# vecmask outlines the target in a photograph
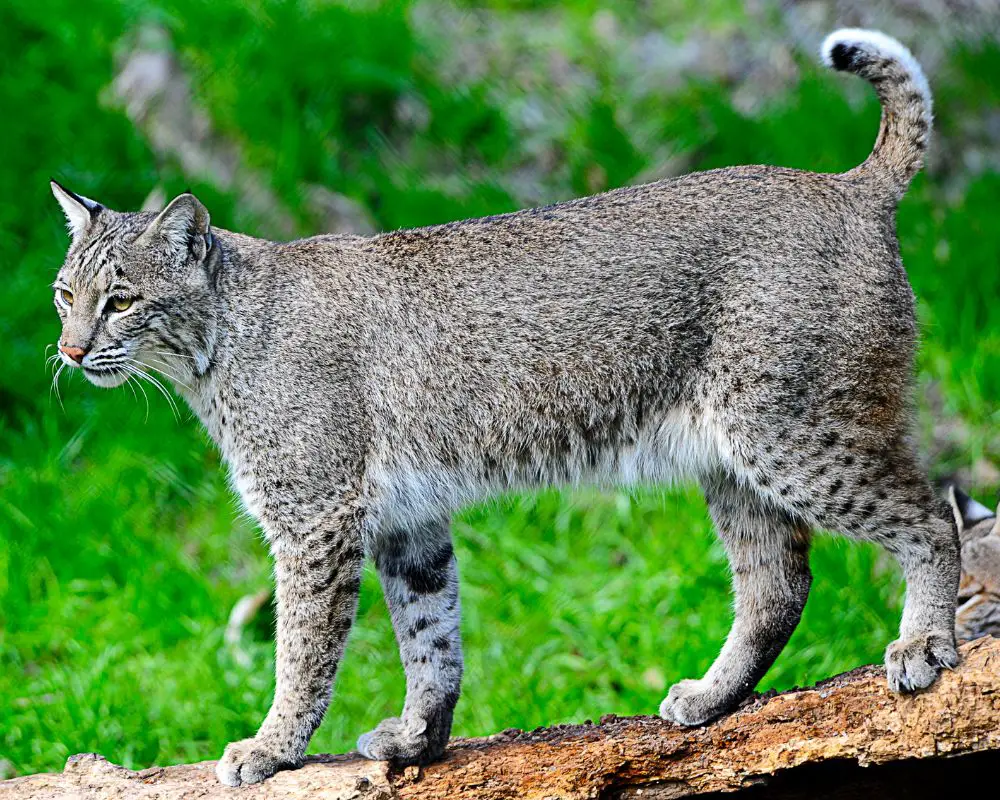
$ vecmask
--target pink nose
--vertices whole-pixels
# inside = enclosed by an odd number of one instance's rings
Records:
[[[82,348],[73,346],[60,345],[59,350],[64,354],[77,363],[81,363],[87,351]]]

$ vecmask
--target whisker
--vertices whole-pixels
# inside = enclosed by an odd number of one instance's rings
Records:
[[[148,415],[149,403],[148,396],[142,383],[143,378],[148,379],[148,376],[143,372],[124,362],[121,366],[129,375],[133,377],[146,399],[147,413]],[[171,409],[176,419],[176,414],[168,399],[168,405],[171,405]]]
[[[164,369],[160,369],[150,364],[142,362],[129,358],[128,361],[136,365],[147,367],[162,375],[178,384],[193,394],[194,390],[187,384],[175,375]]]
[[[164,395],[172,409],[175,418],[179,421],[180,419],[180,412],[173,397],[168,390],[158,379],[151,375],[145,373],[147,379]]]
[[[151,383],[166,399],[176,420],[180,421],[180,415],[176,403],[168,390],[164,387],[162,383],[145,371],[137,369],[127,362],[122,364],[122,367],[129,371],[138,378],[143,378]]]
[[[148,422],[149,411],[150,409],[148,395],[138,379],[136,379],[127,369],[125,370],[126,384],[128,385],[137,401],[137,397],[134,386],[138,386],[144,397],[146,410],[144,422]]]
[[[50,387],[50,401],[53,392],[53,390],[63,412],[65,413],[65,408],[61,396],[58,383],[62,370],[66,367],[65,363],[61,363],[53,376],[52,384]]]
[[[195,356],[180,353],[172,351],[161,351],[157,350],[152,352],[162,355],[173,357],[189,359],[195,361],[197,360]]]
[[[148,418],[150,407],[148,396],[142,383],[134,374],[134,370],[127,365],[123,365],[127,374],[127,380],[132,381],[139,389],[142,393],[144,397],[146,409],[146,422]]]
[[[177,384],[193,394],[194,389],[175,375],[169,372],[165,369],[163,369],[147,364],[146,366]]]
[[[137,403],[137,396],[134,389],[131,384],[131,376],[125,371],[125,385],[129,387],[133,394],[134,398]],[[116,376],[122,374],[123,370],[119,367],[115,367],[111,369]]]

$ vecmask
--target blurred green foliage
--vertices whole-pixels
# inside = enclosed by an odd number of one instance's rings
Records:
[[[4,343],[0,381],[0,754],[22,772],[58,769],[69,753],[95,750],[128,767],[215,757],[227,741],[250,735],[266,711],[273,685],[268,625],[252,627],[237,651],[222,642],[226,616],[237,599],[268,584],[270,565],[252,524],[238,515],[217,456],[193,420],[176,421],[162,402],[149,409],[125,390],[103,394],[74,377],[62,382],[62,407],[51,390],[43,358],[59,331],[48,288],[67,246],[62,218],[47,189],[49,176],[114,208],[136,208],[157,182],[176,193],[191,184],[209,205],[215,224],[251,232],[268,221],[249,218],[236,197],[183,174],[175,163],[159,161],[123,113],[102,101],[123,34],[144,19],[165,25],[218,132],[239,142],[249,165],[261,170],[305,231],[314,223],[301,195],[303,182],[326,185],[363,203],[384,229],[513,210],[519,203],[505,178],[531,165],[517,122],[491,89],[503,75],[472,75],[458,83],[441,79],[440,56],[449,42],[417,33],[412,2],[256,2],[248,4],[179,0],[168,7],[138,0],[81,5],[63,0],[15,0],[0,7],[0,96],[3,102],[0,225],[0,339]],[[454,732],[463,735],[654,710],[670,682],[702,673],[719,649],[730,620],[727,568],[697,491],[634,494],[551,493],[511,498],[468,510],[456,522],[468,667]],[[665,142],[694,169],[757,161],[818,170],[846,169],[864,159],[874,139],[879,107],[869,92],[862,104],[847,101],[849,80],[824,73],[804,58],[800,76],[762,111],[749,115],[736,109],[727,85],[693,81],[634,100],[632,113],[643,116],[641,137],[620,121],[620,88],[604,68],[605,47],[587,31],[599,4],[499,1],[486,4],[505,13],[563,12],[577,39],[569,57],[599,76],[592,100],[554,144],[552,172],[566,176],[556,200],[641,179],[656,163],[656,146]],[[997,216],[1000,211],[1000,174],[965,174],[959,163],[919,179],[900,210],[899,233],[925,325],[919,377],[941,383],[946,411],[982,432],[968,458],[982,454],[1000,394],[1000,327]],[[761,686],[784,688],[879,658],[895,627],[902,592],[897,571],[874,549],[823,538],[813,552],[816,585],[802,627]],[[401,705],[405,685],[375,576],[366,572],[359,615],[329,715],[311,750],[341,750]],[[939,131],[958,136],[968,115],[997,100],[1000,51],[994,46],[957,52],[946,74],[936,78]],[[742,4],[674,2],[649,12],[657,22],[683,18],[688,25],[734,25]],[[395,109],[406,97],[416,99],[426,119],[419,126],[400,121]]]

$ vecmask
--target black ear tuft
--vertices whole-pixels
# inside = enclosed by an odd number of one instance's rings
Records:
[[[74,239],[82,235],[88,228],[101,211],[103,207],[97,202],[77,194],[67,189],[54,179],[50,179],[50,187],[53,194],[59,203],[66,217],[67,225]]]
[[[953,484],[949,488],[949,501],[952,507],[956,522],[960,531],[966,530],[984,520],[994,517],[995,513],[972,498]]]

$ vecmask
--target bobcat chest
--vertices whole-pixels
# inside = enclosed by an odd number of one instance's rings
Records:
[[[246,511],[259,521],[264,510],[265,493],[258,477],[259,464],[266,454],[259,452],[259,446],[254,446],[253,421],[241,406],[233,403],[223,393],[213,393],[202,400],[196,410],[209,434],[218,447],[229,469],[229,481],[232,489],[239,497]]]

